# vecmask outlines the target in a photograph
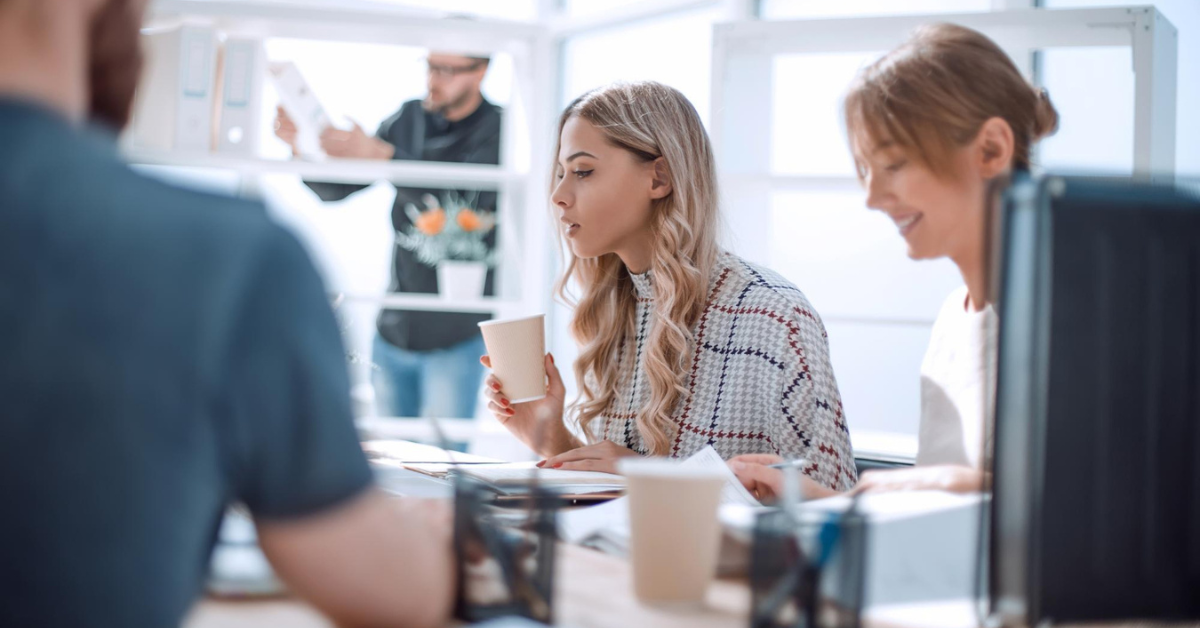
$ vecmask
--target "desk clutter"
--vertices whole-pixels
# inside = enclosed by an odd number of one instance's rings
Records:
[[[439,478],[409,470],[401,462],[432,464],[490,462],[486,459],[414,443],[374,441],[363,444],[379,477],[395,476],[395,483],[380,482],[389,493],[456,500],[456,554],[464,577],[456,610],[459,619],[477,625],[511,628],[552,625],[624,628],[643,625],[775,628],[926,627],[935,625],[956,628],[981,625],[980,601],[986,598],[987,545],[979,543],[979,522],[988,519],[990,499],[930,491],[838,497],[801,503],[789,509],[762,506],[728,485],[718,509],[721,533],[717,577],[710,584],[701,607],[647,603],[636,595],[630,551],[631,523],[627,497],[581,508],[553,492],[533,490],[522,502],[497,500],[494,488],[465,474],[448,474]],[[283,594],[264,561],[248,557],[255,548],[252,526],[243,514],[234,514],[239,520],[222,532],[222,544],[234,548],[237,561],[226,555],[210,583],[210,596],[221,599]],[[709,465],[712,473],[725,465],[706,453],[677,465]],[[424,492],[427,484],[441,487],[437,495]],[[218,599],[207,606],[226,609]]]
[[[717,514],[721,532],[715,575],[722,578],[749,578],[754,599],[752,626],[852,626],[863,609],[916,604],[937,600],[975,600],[987,587],[978,570],[988,560],[977,534],[988,503],[979,497],[929,491],[831,498],[798,504],[790,514],[779,508],[764,506],[747,492],[715,450],[707,448],[676,464],[679,469],[715,475],[723,479]],[[622,476],[535,469],[532,463],[511,463],[404,441],[368,441],[362,445],[376,468],[392,468],[453,486],[455,497],[463,506],[463,487],[471,486],[469,505],[488,526],[528,530],[531,515],[543,526],[551,519],[558,540],[626,559],[630,558],[632,530],[626,480]],[[605,502],[580,508],[563,499],[563,486],[575,491],[604,489]],[[514,508],[504,497],[536,492],[539,498],[519,503],[527,508]],[[553,517],[543,500],[557,496]],[[534,612],[517,613],[538,618]],[[540,503],[542,510],[528,507]]]
[[[527,495],[534,486],[567,500],[586,501],[603,501],[617,497],[624,491],[626,483],[622,476],[604,473],[537,468],[535,461],[512,462],[444,450],[433,446],[400,441],[368,441],[362,445],[370,460],[377,465],[403,468],[429,477],[444,480],[456,475],[469,476],[486,487],[499,499],[515,499]]]
[[[716,576],[749,580],[752,600],[745,623],[766,628],[857,625],[865,609],[952,599],[974,599],[984,583],[975,578],[982,560],[977,533],[984,502],[978,497],[933,492],[869,495],[854,500],[838,497],[799,504],[792,513],[760,504],[742,486],[715,451],[708,448],[674,465],[680,469],[712,474],[722,479],[718,515],[721,530]],[[388,467],[452,486],[456,504],[460,559],[475,555],[474,592],[480,597],[460,601],[460,618],[478,620],[509,614],[545,621],[553,615],[550,539],[587,547],[618,557],[630,559],[632,531],[629,496],[621,496],[598,505],[574,507],[555,489],[556,476],[575,489],[602,486],[620,496],[626,479],[608,474],[555,474],[553,470],[539,470],[535,480],[531,463],[508,463],[419,444],[396,441],[368,441],[363,446],[376,468]],[[499,497],[498,490],[531,496],[517,507]],[[479,559],[483,550],[504,558]]]
[[[526,502],[525,516],[515,520],[498,515],[491,505],[491,486],[469,475],[454,476],[455,497],[454,540],[459,577],[455,614],[460,619],[470,622],[515,616],[547,623],[552,623],[556,534],[556,516],[561,502],[556,494],[535,490]]]

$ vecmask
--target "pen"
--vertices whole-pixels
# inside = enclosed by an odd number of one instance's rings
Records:
[[[792,460],[783,462],[783,463],[772,464],[767,467],[769,468],[777,469],[792,468],[801,468],[807,464],[807,459],[801,458]]]

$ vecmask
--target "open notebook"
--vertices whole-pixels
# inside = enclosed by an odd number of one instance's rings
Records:
[[[472,476],[504,492],[521,492],[532,485],[536,476],[537,483],[558,493],[586,495],[624,491],[625,481],[622,476],[604,473],[555,469],[537,469],[534,462],[508,462],[492,458],[450,451],[434,446],[396,440],[377,440],[362,443],[363,449],[374,464],[400,467],[437,478],[443,478],[453,471]]]

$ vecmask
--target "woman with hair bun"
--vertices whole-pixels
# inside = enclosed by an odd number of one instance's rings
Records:
[[[987,415],[995,396],[987,375],[994,356],[996,317],[989,298],[985,240],[987,208],[1014,170],[1028,170],[1033,143],[1056,130],[1059,118],[1045,91],[1031,87],[1008,57],[993,41],[973,30],[952,24],[935,24],[920,28],[907,42],[863,70],[848,91],[844,103],[845,122],[859,177],[868,192],[866,206],[886,214],[894,221],[914,260],[948,258],[958,267],[965,285],[951,294],[938,315],[921,371],[921,419],[915,468],[864,474],[856,491],[940,489],[962,492],[980,490],[983,483],[981,457],[990,443]],[[777,494],[783,474],[766,466],[780,459],[759,455],[736,458],[730,464],[748,488],[766,496]],[[810,497],[830,494],[806,483],[805,490]]]
[[[805,478],[826,490],[848,490],[856,481],[854,461],[822,321],[802,293],[782,277],[721,250],[716,241],[719,221],[716,167],[710,141],[693,106],[679,91],[653,81],[613,85],[588,92],[569,105],[560,118],[551,197],[560,240],[567,243],[567,264],[558,290],[574,307],[571,330],[582,351],[574,366],[581,398],[564,413],[564,388],[551,356],[545,357],[550,395],[539,401],[512,405],[494,375],[486,380],[491,411],[517,436],[546,459],[541,464],[552,467],[613,472],[617,458],[640,455],[686,457],[711,444],[723,458],[757,452],[806,459]],[[568,283],[578,287],[578,299],[567,296]]]

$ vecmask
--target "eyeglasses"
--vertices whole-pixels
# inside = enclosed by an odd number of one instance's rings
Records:
[[[487,62],[479,60],[464,66],[459,66],[439,64],[427,63],[427,68],[428,74],[436,76],[440,78],[451,78],[458,75],[476,71]]]

